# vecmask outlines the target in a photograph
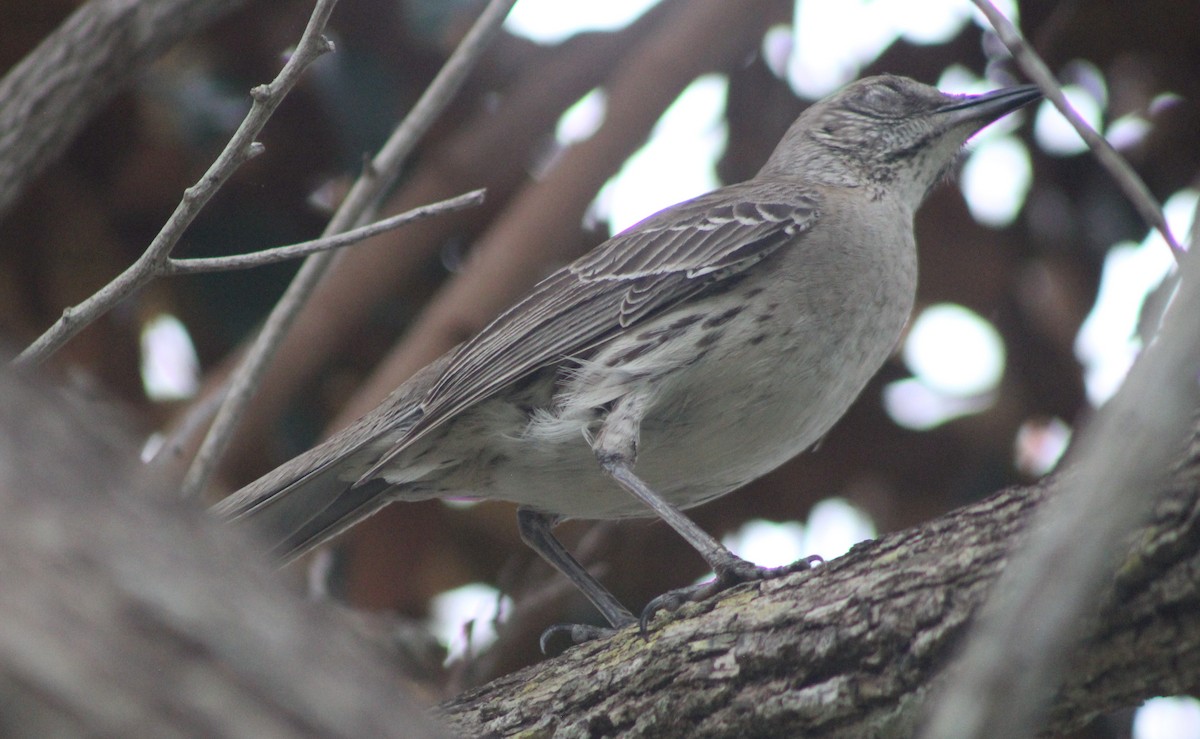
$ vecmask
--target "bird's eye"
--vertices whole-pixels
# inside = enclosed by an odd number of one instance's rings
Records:
[[[888,114],[898,111],[902,105],[902,93],[893,85],[885,83],[866,90],[862,100],[863,107],[868,111],[883,114]]]

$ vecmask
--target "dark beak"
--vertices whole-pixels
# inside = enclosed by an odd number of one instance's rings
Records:
[[[983,94],[961,96],[938,109],[936,113],[948,115],[952,126],[968,123],[974,123],[976,128],[980,128],[1042,97],[1040,90],[1034,85],[1025,85],[1000,89]]]

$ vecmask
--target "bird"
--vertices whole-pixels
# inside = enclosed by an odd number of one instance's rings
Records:
[[[280,560],[289,561],[338,535],[391,502],[443,498],[499,499],[516,503],[521,538],[582,591],[610,626],[555,625],[542,636],[581,642],[641,623],[656,614],[733,586],[810,566],[811,557],[784,568],[763,568],[741,559],[689,519],[683,511],[724,495],[767,473],[818,442],[850,406],[896,347],[914,304],[918,274],[913,216],[930,191],[951,171],[967,140],[985,126],[1041,97],[1035,85],[1014,86],[980,94],[950,94],[906,77],[886,74],[857,80],[802,111],[756,176],[660,210],[549,275],[478,333],[403,382],[382,404],[345,429],[215,505],[217,516],[250,523]],[[679,589],[652,600],[637,619],[554,537],[553,527],[567,519],[621,519],[659,517],[696,549],[716,575],[711,582]]]

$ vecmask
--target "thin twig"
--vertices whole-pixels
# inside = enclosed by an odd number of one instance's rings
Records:
[[[273,264],[355,244],[382,233],[390,231],[418,220],[475,206],[483,203],[485,190],[478,189],[465,194],[410,210],[404,213],[382,219],[371,224],[333,235],[295,244],[240,255],[206,258],[170,259],[161,271],[162,275],[180,275],[237,270]]]
[[[993,26],[999,37],[1025,72],[1038,86],[1081,136],[1103,167],[1107,170],[1147,224],[1160,232],[1178,263],[1184,252],[1170,231],[1160,206],[1145,184],[1128,163],[1112,146],[1109,142],[1088,125],[1069,103],[1048,67],[1009,20],[988,0],[972,0]]]
[[[263,146],[254,140],[280,103],[312,62],[333,48],[332,43],[321,34],[337,0],[318,0],[298,46],[275,80],[251,90],[252,104],[250,110],[222,152],[196,184],[186,190],[175,210],[145,252],[129,267],[99,291],[78,305],[65,309],[61,318],[19,355],[13,362],[19,365],[39,364],[81,330],[153,279],[161,265],[165,263],[186,229],[209,200],[243,163],[263,151]]]
[[[361,223],[398,177],[402,166],[420,138],[448,104],[501,25],[516,0],[491,0],[433,81],[355,183],[322,235],[333,235]],[[322,252],[308,257],[269,316],[243,360],[234,371],[228,393],[181,486],[181,495],[194,498],[204,487],[226,449],[251,397],[284,336],[320,279],[325,275],[337,252]]]

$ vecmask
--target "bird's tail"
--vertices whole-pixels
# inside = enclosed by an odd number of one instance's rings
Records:
[[[299,474],[287,474],[306,467],[310,455],[323,449],[323,444],[288,463],[218,503],[212,510],[219,516],[232,521],[246,521],[281,560],[288,561],[305,553],[368,517],[387,504],[389,483],[379,477],[354,486],[355,478],[344,479],[344,466],[336,460],[318,463],[318,467]]]
[[[220,517],[231,520],[245,520],[264,537],[274,553],[285,561],[299,556],[341,533],[379,510],[390,502],[389,491],[398,487],[381,476],[359,481],[364,473],[424,415],[420,403],[433,382],[439,378],[454,354],[452,350],[411,377],[370,413],[319,445],[286,463],[217,504],[212,510]]]

